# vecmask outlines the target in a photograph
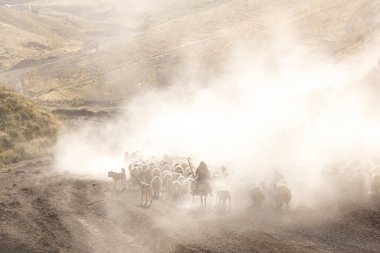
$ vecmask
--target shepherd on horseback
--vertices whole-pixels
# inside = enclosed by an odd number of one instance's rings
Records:
[[[208,168],[205,162],[201,161],[199,165],[195,172],[196,177],[196,181],[201,182],[208,182],[211,178],[211,176]]]
[[[195,172],[194,176],[196,180],[191,184],[191,189],[194,200],[194,196],[200,196],[202,207],[206,206],[207,205],[206,201],[208,193],[209,194],[211,195],[211,191],[212,191],[210,183],[211,176],[208,168],[205,162],[202,161],[199,165]],[[190,167],[191,165],[190,158],[188,160],[189,162]]]

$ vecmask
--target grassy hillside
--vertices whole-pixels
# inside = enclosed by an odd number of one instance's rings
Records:
[[[55,57],[76,52],[92,41],[95,35],[109,29],[111,25],[107,24],[103,24],[93,21],[86,20],[66,13],[62,13],[51,10],[38,9],[30,11],[8,8],[0,6],[0,42],[0,70],[9,70],[32,65],[33,61],[45,60],[51,57]]]
[[[380,20],[377,14],[380,10],[380,2],[364,0],[309,1],[293,0],[289,1],[203,0],[192,2],[181,0],[167,0],[147,1],[146,5],[136,5],[134,1],[121,0],[105,1],[100,0],[86,1],[60,0],[33,0],[33,11],[14,10],[0,7],[0,34],[5,35],[0,38],[0,69],[11,71],[0,72],[0,81],[10,86],[23,88],[23,94],[47,106],[55,107],[92,106],[98,101],[116,101],[125,100],[139,92],[166,87],[171,84],[186,85],[185,80],[206,84],[220,74],[224,63],[230,60],[230,53],[243,46],[257,52],[264,51],[267,45],[276,41],[294,40],[295,45],[307,45],[313,50],[323,52],[339,61],[360,51],[366,44],[378,36],[380,29]]]
[[[0,166],[6,164],[35,157],[45,153],[52,143],[56,135],[61,120],[47,111],[41,108],[31,101],[21,96],[12,90],[0,86]]]
[[[376,34],[379,21],[373,17],[380,9],[380,4],[361,0],[338,0],[334,2],[323,0],[314,3],[296,0],[292,1],[281,1],[269,5],[267,1],[249,1],[203,0],[196,3],[178,0],[163,2],[146,12],[141,21],[139,33],[120,33],[118,37],[106,36],[99,43],[99,52],[59,62],[35,69],[24,76],[25,92],[41,101],[56,104],[76,98],[80,100],[115,99],[124,99],[142,87],[153,88],[169,85],[179,79],[194,78],[191,73],[196,71],[199,83],[205,83],[219,71],[222,64],[229,59],[229,52],[243,44],[256,50],[272,40],[272,34],[279,34],[277,40],[288,35],[298,43],[308,45],[339,59],[356,52]],[[133,15],[126,8],[125,13]],[[188,71],[190,61],[192,70]]]

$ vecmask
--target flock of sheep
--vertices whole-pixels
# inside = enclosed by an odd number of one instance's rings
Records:
[[[151,161],[138,160],[131,162],[128,169],[132,186],[140,187],[141,191],[141,204],[147,206],[152,204],[152,199],[159,199],[165,192],[165,197],[175,200],[192,192],[191,188],[191,184],[195,181],[193,172],[188,163],[182,162],[183,163],[175,162],[177,163],[172,162],[162,161],[158,163]],[[122,189],[125,189],[126,179],[125,170],[119,173],[115,172],[109,172],[108,176],[114,179],[114,189],[116,189],[116,182],[120,181],[121,183]]]
[[[226,211],[231,209],[231,189],[226,186],[230,180],[230,176],[225,168],[211,171],[212,177],[210,181],[212,191],[206,193],[203,201],[201,193],[197,192],[195,175],[189,159],[164,157],[166,158],[162,160],[158,159],[154,160],[132,159],[128,159],[130,179],[130,182],[133,187],[139,187],[141,194],[141,205],[146,206],[150,206],[153,199],[163,198],[166,200],[176,200],[183,199],[187,196],[193,196],[193,203],[196,196],[201,196],[202,207],[207,206],[206,200],[208,195],[216,194],[216,206],[222,210]],[[322,172],[322,176],[324,184],[321,189],[329,189],[329,196],[342,199],[345,197],[355,201],[368,199],[369,196],[380,197],[380,169],[375,169],[371,167],[354,164],[348,166],[336,166]],[[275,171],[274,179],[267,183],[263,182],[249,186],[245,191],[255,207],[261,208],[264,201],[278,208],[288,208],[292,198],[292,193],[284,176]],[[114,180],[114,188],[116,191],[116,183],[120,181],[123,191],[126,187],[127,182],[126,172],[123,168],[121,172],[109,172],[108,176]]]
[[[326,170],[322,171],[322,174],[325,188],[327,188],[334,197],[338,197],[342,200],[358,202],[364,202],[371,196],[375,198],[380,197],[380,169],[369,163],[362,164],[358,162],[353,162],[350,164],[337,164]]]
[[[215,195],[216,206],[225,212],[231,210],[231,192],[226,183],[229,179],[229,175],[225,167],[213,172],[210,182],[212,190],[211,192],[206,192],[205,196],[197,192],[195,175],[189,159],[177,158],[167,158],[163,160],[153,160],[145,161],[141,159],[137,160],[128,160],[129,166],[130,182],[133,187],[139,187],[141,194],[141,206],[150,206],[153,199],[163,198],[166,200],[178,200],[190,195],[193,197],[193,203],[196,196],[201,196],[202,207],[207,206],[207,195]],[[258,185],[254,185],[249,188],[246,195],[250,197],[254,206],[260,207],[267,196],[275,205],[280,208],[284,205],[288,208],[292,197],[290,189],[282,175],[277,174],[274,182],[267,187],[264,183]],[[127,184],[125,171],[123,168],[121,172],[109,172],[108,176],[114,180],[114,190],[116,190],[116,183],[120,181],[123,191]]]

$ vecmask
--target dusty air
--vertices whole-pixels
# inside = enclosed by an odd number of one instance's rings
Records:
[[[100,252],[379,252],[380,246],[380,46],[380,2],[367,0],[306,1],[296,0],[137,0],[0,0],[0,252]]]

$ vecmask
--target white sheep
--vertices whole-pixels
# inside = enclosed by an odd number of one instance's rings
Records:
[[[161,178],[161,171],[158,169],[153,169],[153,174],[152,172],[153,176],[154,178],[156,176]]]
[[[129,168],[129,171],[132,182],[132,185],[139,185],[140,178],[140,174],[138,169],[136,168]]]
[[[171,177],[166,181],[165,182],[165,189],[167,193],[167,196],[172,194],[173,182],[172,178]]]
[[[226,190],[218,190],[216,194],[218,201],[218,207],[225,211],[227,210],[227,206],[226,203],[228,199],[229,204],[228,211],[232,210],[231,209],[231,195],[230,191]]]
[[[181,192],[181,183],[178,181],[173,181],[171,191],[171,195],[173,199],[177,199],[180,196]]]
[[[171,168],[169,164],[165,164],[162,168],[163,171],[171,171]]]
[[[368,187],[366,178],[364,174],[360,173],[357,173],[350,179],[349,183],[349,187],[351,198],[356,201],[365,201],[368,196]]]
[[[152,172],[150,169],[146,169],[143,174],[143,182],[148,183],[146,184],[151,184],[152,180],[153,177]]]
[[[282,206],[282,203],[286,203],[287,208],[289,208],[289,203],[292,198],[292,194],[287,184],[286,184],[279,182],[277,183],[275,183],[273,187],[274,197],[276,202],[276,206],[279,208],[283,207]]]
[[[186,179],[185,177],[181,175],[181,176],[178,177],[177,180],[178,181],[182,184]]]
[[[171,175],[169,176],[172,177],[172,173],[173,172],[169,171],[166,170],[161,173],[161,177],[163,180],[166,176],[167,178],[167,175]]]
[[[255,185],[249,191],[250,198],[252,199],[254,206],[259,207],[259,209],[262,205],[262,203],[265,199],[264,189],[261,187],[263,186]]]
[[[167,192],[168,190],[168,183],[170,179],[171,181],[172,177],[171,173],[165,173],[167,174],[163,174],[162,177],[162,187],[164,187]],[[172,183],[172,182],[173,181],[169,182]]]
[[[150,205],[152,204],[152,185],[150,184],[144,183],[146,182],[142,182],[140,183],[141,189],[141,205],[147,206],[149,201]]]
[[[180,166],[176,166],[174,170],[174,172],[179,173],[182,175],[184,175],[184,169]]]
[[[187,168],[184,173],[184,176],[188,178],[191,177],[193,177],[193,170],[192,172],[191,168]]]
[[[172,174],[173,181],[177,181],[178,179],[181,175],[180,173],[174,172]]]
[[[192,179],[194,178],[188,178],[184,180],[181,185],[181,194],[184,195],[188,194],[190,192],[191,188],[191,183],[196,180]]]
[[[152,180],[152,186],[153,194],[153,198],[157,198],[158,199],[160,194],[161,182],[161,181],[160,177],[156,176],[154,176]]]

